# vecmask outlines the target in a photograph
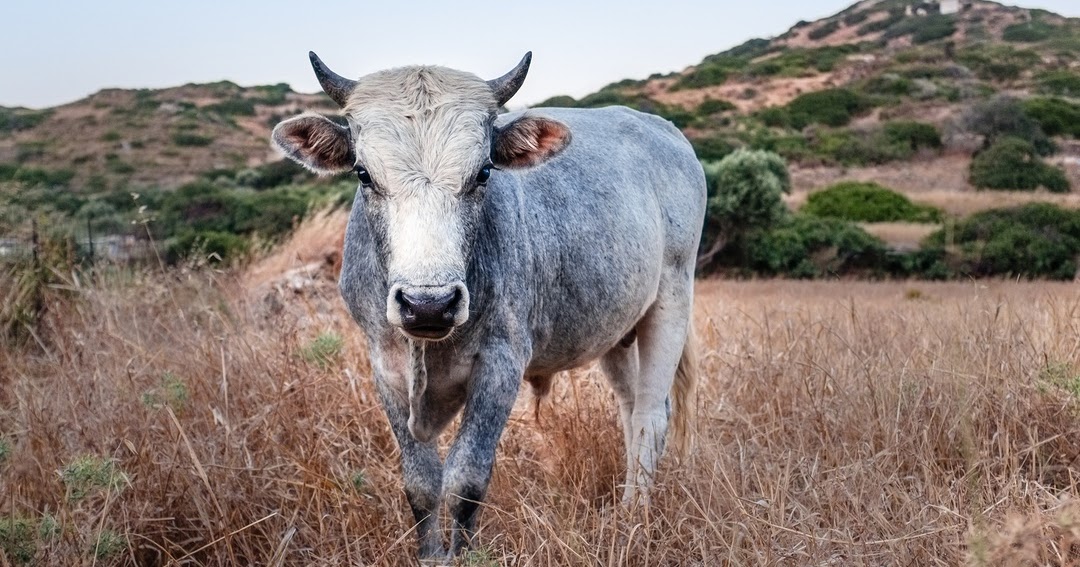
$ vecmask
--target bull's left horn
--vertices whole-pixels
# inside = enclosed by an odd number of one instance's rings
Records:
[[[313,51],[309,51],[309,57],[316,76],[324,92],[341,107],[345,107],[348,97],[356,86],[357,82],[343,77],[330,70]]]
[[[523,58],[516,67],[506,74],[499,78],[487,81],[494,94],[499,106],[503,106],[515,95],[522,85],[527,74],[530,65],[532,53],[531,51],[526,53]]]

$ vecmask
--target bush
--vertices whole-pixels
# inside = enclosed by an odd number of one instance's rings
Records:
[[[953,242],[946,242],[947,232],[943,229],[927,238],[926,247],[956,246],[960,254],[958,272],[968,276],[1019,275],[1030,277],[1046,277],[1069,280],[1077,273],[1076,258],[1080,251],[1080,212],[1067,210],[1046,203],[1033,203],[1017,208],[991,210],[977,213],[959,223],[949,233]]]
[[[1042,93],[1060,96],[1069,96],[1076,97],[1080,96],[1080,74],[1068,71],[1052,71],[1039,75],[1038,80],[1039,89]]]
[[[890,16],[882,20],[867,23],[858,28],[856,32],[858,36],[862,36],[884,31],[904,20],[905,16],[902,8],[897,11],[890,11]]]
[[[1007,137],[997,141],[989,148],[977,154],[970,165],[970,178],[973,185],[982,189],[1017,190],[1033,190],[1039,187],[1043,187],[1052,192],[1068,192],[1071,186],[1063,170],[1046,164],[1041,161],[1033,145],[1025,140]]]
[[[903,222],[930,223],[941,222],[943,212],[933,207],[916,205],[903,195],[873,182],[858,182],[850,181],[840,183],[810,195],[806,204],[801,208],[800,213],[823,218],[831,218],[857,222]]]
[[[832,20],[812,30],[808,34],[808,38],[812,40],[818,40],[826,38],[836,32],[840,27],[840,22],[837,20]]]
[[[913,152],[923,149],[937,150],[943,147],[940,133],[936,127],[930,124],[911,121],[893,121],[885,124],[883,130],[884,134],[891,142],[909,147]]]
[[[897,143],[890,139],[881,130],[858,132],[842,129],[818,133],[811,147],[816,154],[830,161],[846,165],[859,166],[882,164],[911,158],[913,152],[907,143]]]
[[[45,121],[52,114],[52,110],[32,110],[24,108],[12,108],[0,107],[0,133],[5,133],[16,132],[33,128]]]
[[[1008,81],[1018,79],[1023,71],[1039,64],[1043,60],[1039,54],[1030,50],[1018,50],[1007,46],[976,44],[965,49],[956,56],[957,61],[974,71],[978,77],[984,80],[1003,81]]]
[[[884,74],[873,77],[865,82],[862,90],[867,93],[885,95],[902,96],[911,94],[913,87],[912,81],[908,78],[893,74]]]
[[[1024,112],[1039,124],[1044,133],[1051,136],[1069,136],[1080,139],[1080,105],[1075,104],[1059,98],[1032,98],[1023,103]]]
[[[173,264],[194,256],[199,256],[214,262],[226,262],[238,259],[248,251],[249,243],[246,238],[230,233],[215,231],[186,231],[167,241],[165,256],[167,262]]]
[[[737,108],[734,104],[726,100],[720,99],[706,99],[696,108],[695,113],[700,116],[706,116],[729,111],[736,110]]]
[[[213,142],[213,138],[188,132],[178,132],[173,134],[172,140],[175,145],[185,147],[203,147],[208,146]]]
[[[848,89],[837,88],[808,93],[801,95],[789,103],[786,108],[790,115],[791,125],[797,129],[801,129],[810,124],[817,123],[836,127],[846,125],[858,114],[870,108],[869,102],[862,96]]]
[[[266,189],[299,182],[309,182],[315,180],[315,175],[290,159],[280,159],[280,160],[268,163],[249,170],[244,170],[237,175],[237,181],[240,185],[260,189]]]
[[[556,95],[533,106],[536,107],[559,108],[573,108],[578,106],[577,100],[570,96],[566,95]]]
[[[861,49],[860,45],[845,44],[836,46],[828,46],[807,49],[803,48],[787,49],[775,57],[750,65],[746,70],[746,74],[753,77],[776,76],[804,76],[812,69],[822,72],[827,72],[831,71],[850,54],[857,52]]]
[[[719,161],[734,151],[737,146],[726,138],[719,136],[706,138],[697,138],[691,139],[691,144],[699,160],[708,161]]]
[[[205,106],[203,110],[229,116],[253,116],[256,114],[255,107],[255,101],[242,98],[231,98],[223,101]]]
[[[671,87],[672,91],[687,89],[695,89],[722,84],[726,82],[730,75],[746,62],[741,61],[725,61],[703,62],[688,73],[680,77]]]
[[[732,153],[716,164],[705,164],[708,193],[707,208],[702,250],[699,265],[706,266],[728,245],[750,230],[771,225],[777,222],[787,214],[787,209],[782,199],[783,194],[790,192],[790,177],[783,159],[774,153],[764,151],[740,149]]]
[[[999,96],[992,99],[974,104],[961,116],[961,125],[968,131],[984,137],[984,149],[990,146],[1003,137],[1012,137],[1021,139],[1031,144],[1040,155],[1049,155],[1056,151],[1054,144],[1046,135],[1035,120],[1028,115],[1018,100],[1008,96]]]
[[[1002,39],[1008,42],[1028,43],[1045,41],[1056,35],[1059,30],[1057,27],[1042,21],[1032,20],[1033,21],[1024,22],[1011,25],[1005,28],[1003,32]]]
[[[804,215],[795,215],[775,227],[758,231],[747,237],[741,251],[741,264],[757,273],[765,275],[805,278],[850,274],[857,272],[881,272],[888,254],[884,243],[850,222]]]

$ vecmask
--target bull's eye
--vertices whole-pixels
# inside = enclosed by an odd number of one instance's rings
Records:
[[[357,166],[354,170],[362,186],[366,188],[371,188],[373,184],[370,174],[361,166]]]
[[[478,185],[482,185],[486,184],[490,177],[492,166],[489,164],[483,167],[478,173],[476,178],[476,182]]]

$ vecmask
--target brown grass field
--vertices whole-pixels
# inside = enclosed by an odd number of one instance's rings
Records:
[[[461,565],[768,565],[787,566],[1080,565],[1080,297],[1075,284],[1029,282],[895,283],[706,280],[698,284],[696,319],[702,367],[695,450],[684,460],[665,457],[650,510],[628,513],[614,504],[623,472],[621,438],[612,394],[596,370],[584,369],[561,376],[536,417],[526,390],[503,438],[475,549]],[[373,393],[362,337],[341,306],[334,284],[318,263],[283,280],[272,277],[321,254],[308,240],[334,232],[308,225],[293,244],[244,272],[199,269],[102,273],[48,289],[49,307],[34,337],[0,352],[0,565],[412,565],[412,520],[400,483],[394,442]],[[0,302],[11,285],[0,281]]]

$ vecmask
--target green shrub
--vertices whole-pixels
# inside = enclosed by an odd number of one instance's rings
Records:
[[[558,95],[545,100],[533,106],[535,107],[558,108],[573,108],[578,106],[577,100],[570,96],[566,95]]]
[[[175,145],[185,147],[203,147],[208,146],[214,141],[212,137],[200,135],[189,132],[177,132],[172,135],[172,140]]]
[[[253,116],[256,114],[254,101],[249,99],[241,98],[230,98],[223,101],[205,106],[203,110],[229,116]]]
[[[785,163],[781,157],[773,153],[764,151],[740,149],[732,153],[717,163],[705,163],[705,167],[708,195],[705,224],[699,265],[707,267],[723,249],[749,231],[774,224],[787,215],[787,208],[782,199],[783,194],[790,192],[790,177]]]
[[[1080,105],[1058,98],[1033,98],[1026,100],[1023,104],[1024,112],[1039,124],[1044,133],[1051,136],[1069,136],[1080,139]]]
[[[702,116],[707,116],[738,109],[735,105],[729,101],[721,99],[714,99],[708,98],[696,107],[695,114]]]
[[[884,19],[867,23],[858,28],[856,32],[859,37],[878,32],[884,31],[904,20],[905,16],[902,8],[898,11],[890,11],[890,15]]]
[[[873,77],[865,82],[862,89],[865,93],[886,95],[903,96],[911,94],[914,86],[911,80],[905,77],[893,74],[884,74]]]
[[[1054,36],[1060,31],[1058,27],[1039,20],[1030,21],[1014,24],[1009,26],[1004,29],[1002,37],[1003,41],[1018,43],[1031,43],[1044,41]]]
[[[923,149],[937,150],[943,147],[940,133],[936,127],[930,124],[911,121],[892,121],[885,124],[883,130],[884,134],[891,142],[909,147],[913,152]]]
[[[800,209],[800,213],[823,218],[832,218],[856,222],[902,222],[931,223],[940,222],[942,215],[941,211],[933,207],[913,204],[906,196],[872,182],[860,182],[851,181],[840,183],[810,195],[805,205]]]
[[[37,529],[34,521],[29,519],[13,517],[5,513],[0,519],[0,547],[1,555],[13,564],[18,565],[31,564],[37,552]]]
[[[953,246],[958,249],[958,272],[963,275],[976,276],[1004,275],[1049,278],[1071,280],[1077,272],[1076,258],[1080,251],[1080,212],[1068,210],[1047,203],[1032,203],[1021,207],[985,211],[975,214],[959,223],[950,231],[940,230],[927,238],[926,247]]]
[[[166,242],[165,258],[171,265],[196,255],[214,262],[228,262],[242,257],[249,250],[249,241],[245,238],[236,234],[216,231],[185,231]]]
[[[675,91],[686,89],[695,89],[724,84],[737,67],[729,62],[703,62],[695,67],[692,71],[683,75],[672,85],[670,90]],[[741,61],[738,66],[742,65]]]
[[[837,20],[831,20],[808,32],[808,38],[812,40],[818,40],[826,38],[836,32],[840,27],[840,22]]]
[[[74,178],[75,174],[74,170],[64,169],[58,169],[52,170],[25,166],[17,168],[11,178],[12,180],[21,182],[29,186],[65,186]]]
[[[845,25],[852,26],[859,24],[863,22],[869,17],[870,13],[869,11],[859,11],[850,13],[844,16],[843,21]]]
[[[120,469],[116,462],[110,459],[105,459],[92,455],[85,455],[64,466],[60,472],[62,480],[66,488],[69,499],[76,500],[84,498],[92,492],[98,490],[117,491],[123,489],[129,482],[128,476]]]
[[[1056,151],[1056,147],[1039,126],[1038,122],[1028,115],[1019,101],[1009,96],[998,96],[991,99],[975,103],[961,116],[961,124],[968,131],[984,137],[984,148],[989,147],[998,140],[1005,137],[1019,138],[1031,144],[1040,155],[1050,155]]]
[[[241,185],[261,190],[301,182],[311,182],[316,179],[315,175],[290,159],[281,159],[276,161],[267,163],[252,169],[243,171],[237,174],[236,180]]]
[[[699,160],[708,161],[718,161],[734,151],[737,146],[726,138],[722,136],[715,136],[706,138],[695,138],[691,139],[691,144]]]
[[[1068,192],[1071,186],[1063,170],[1049,165],[1042,162],[1032,144],[1022,139],[1007,137],[999,140],[990,147],[977,154],[970,165],[970,180],[973,185],[982,189],[1017,190],[1033,190],[1042,186],[1052,192]]]
[[[317,366],[321,369],[326,369],[336,363],[340,358],[344,343],[343,338],[339,334],[332,332],[325,332],[320,334],[301,349],[300,353],[302,358],[306,361]]]
[[[914,152],[907,143],[897,143],[889,138],[880,130],[857,132],[845,129],[819,132],[811,147],[814,152],[828,161],[853,166],[861,166],[881,164],[908,159]]]
[[[1038,53],[1030,50],[1018,50],[1008,46],[985,44],[976,44],[966,48],[957,55],[956,60],[974,71],[980,79],[996,81],[1008,81],[1017,79],[1024,71],[1041,63],[1042,59]]]
[[[1062,96],[1080,97],[1080,74],[1069,71],[1049,71],[1038,76],[1038,85],[1041,93]]]
[[[850,90],[842,88],[837,88],[807,93],[799,96],[786,106],[791,118],[791,125],[797,129],[801,129],[810,124],[817,123],[836,127],[846,125],[858,114],[870,108],[870,103],[862,96]]]
[[[741,251],[741,264],[758,274],[799,278],[811,278],[860,272],[881,272],[888,254],[884,243],[850,222],[804,215],[795,215],[775,227],[758,231],[747,237]]]
[[[806,75],[811,69],[821,72],[830,72],[849,55],[857,52],[863,47],[859,45],[845,44],[836,46],[827,46],[816,48],[799,48],[787,49],[776,56],[750,65],[745,69],[746,74],[752,77],[781,76],[789,76],[794,77]]]
[[[52,114],[53,110],[34,110],[23,108],[12,108],[0,107],[0,133],[5,133],[16,132],[31,129],[42,123]]]

